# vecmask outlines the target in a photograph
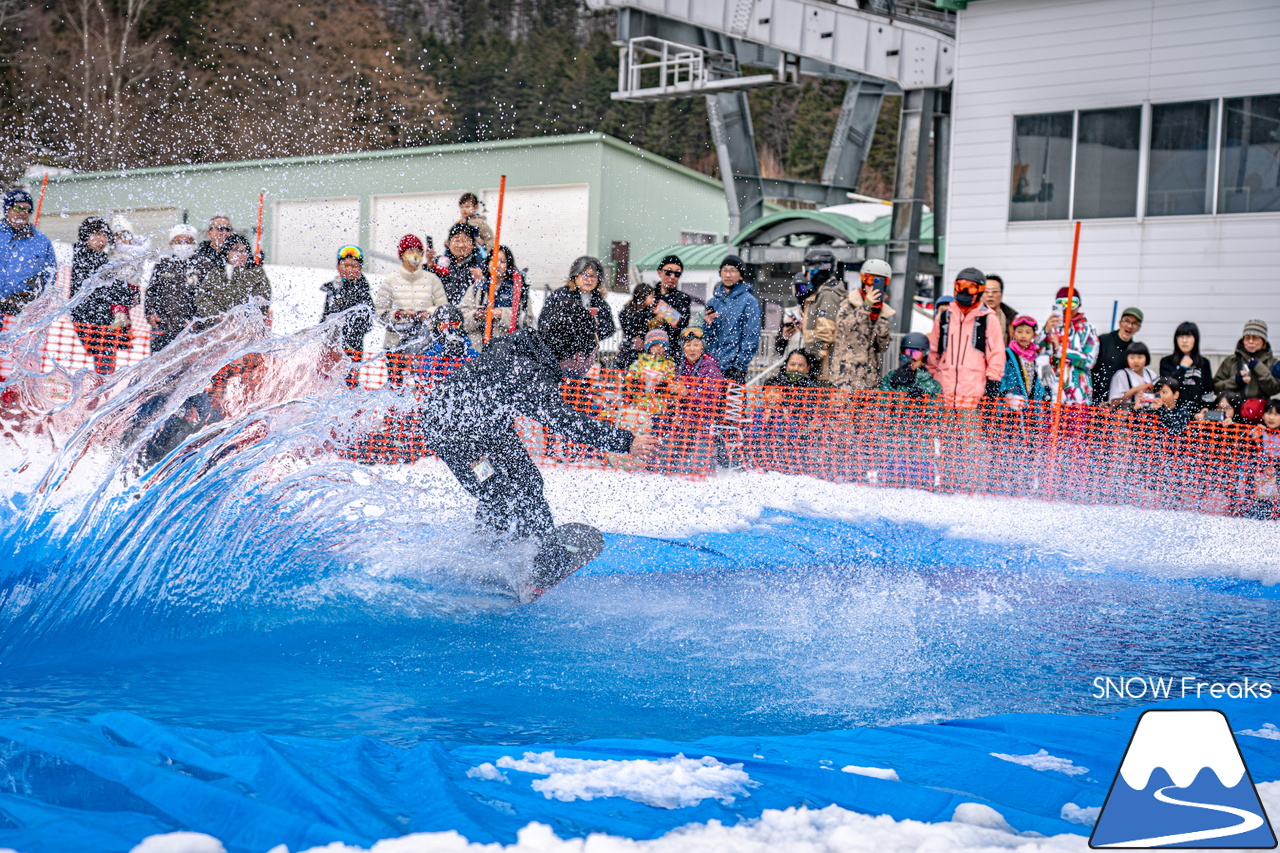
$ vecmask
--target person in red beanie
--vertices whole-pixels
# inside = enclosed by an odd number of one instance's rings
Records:
[[[424,267],[424,243],[416,236],[408,233],[399,242],[397,251],[402,265],[387,276],[375,299],[375,312],[387,328],[384,345],[388,353],[388,373],[393,385],[402,386],[406,360],[414,353],[419,353],[427,346],[431,332],[431,317],[437,307],[449,303],[442,283],[435,273]]]

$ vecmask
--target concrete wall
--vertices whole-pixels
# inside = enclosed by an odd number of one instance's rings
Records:
[[[1280,93],[1280,63],[1275,60],[1280,38],[1280,1],[1264,0],[978,0],[959,14],[947,255],[948,275],[971,265],[1006,276],[1008,303],[1043,320],[1047,316],[1055,289],[1066,283],[1070,266],[1071,222],[1008,222],[1014,115]],[[1280,339],[1280,212],[1084,220],[1077,278],[1087,315],[1104,330],[1110,327],[1113,302],[1142,306],[1148,318],[1140,336],[1158,356],[1169,353],[1175,324],[1188,319],[1199,323],[1207,352],[1229,352],[1246,318],[1261,317],[1270,323],[1274,339]]]

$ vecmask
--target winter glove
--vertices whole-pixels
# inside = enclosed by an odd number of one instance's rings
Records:
[[[914,387],[915,383],[915,372],[908,364],[892,372],[889,376],[889,383],[891,388],[896,391],[906,391]]]
[[[1000,394],[1000,382],[994,380],[988,379],[985,384],[984,397],[998,397]]]

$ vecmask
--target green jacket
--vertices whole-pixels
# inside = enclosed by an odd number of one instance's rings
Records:
[[[1214,376],[1214,389],[1218,392],[1237,391],[1247,398],[1267,398],[1280,393],[1280,382],[1271,373],[1275,358],[1268,344],[1256,353],[1251,354],[1244,350],[1242,338],[1238,343],[1234,354],[1224,359]],[[1246,384],[1242,384],[1239,379],[1239,372],[1246,367],[1251,359],[1256,361],[1250,370],[1251,380]]]
[[[206,328],[215,320],[239,305],[250,303],[255,297],[267,303],[260,308],[265,316],[270,305],[272,294],[269,281],[262,266],[249,266],[233,269],[231,277],[228,281],[226,265],[218,265],[209,271],[201,283],[196,298],[196,316]]]

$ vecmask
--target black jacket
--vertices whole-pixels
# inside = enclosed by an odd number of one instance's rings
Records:
[[[348,351],[357,352],[363,350],[363,338],[372,326],[373,303],[370,286],[366,278],[362,275],[354,280],[336,278],[324,284],[321,288],[326,294],[322,321],[333,315],[341,313],[357,306],[365,306],[366,310],[354,312],[345,318],[342,328],[343,348]]]
[[[194,256],[188,260],[181,260],[175,257],[163,257],[156,263],[145,294],[145,311],[147,315],[158,315],[160,322],[154,331],[158,333],[177,333],[187,326],[196,317],[196,292],[200,281],[199,266]]]
[[[564,400],[559,386],[565,375],[553,355],[535,330],[523,330],[494,340],[478,357],[467,362],[433,388],[425,398],[421,411],[428,444],[485,443],[490,437],[513,433],[515,417],[528,416],[560,436],[607,451],[625,453],[630,450],[633,434],[579,411]]]
[[[638,357],[640,349],[633,347],[633,339],[637,337],[643,339],[649,331],[649,325],[655,316],[652,308],[630,303],[619,312],[618,320],[621,326],[622,337],[614,367],[619,370],[625,370]]]
[[[602,341],[612,336],[617,330],[612,311],[601,291],[598,287],[591,293],[590,302],[590,308],[597,309],[595,319],[596,324],[597,340]],[[581,294],[567,285],[548,294],[543,310],[552,305],[563,308],[565,303],[576,301],[581,305]]]
[[[1180,364],[1183,354],[1178,352],[1164,357],[1159,361],[1159,376],[1177,379],[1181,386],[1180,397],[1181,404],[1192,408],[1193,413],[1207,407],[1210,403],[1203,399],[1204,395],[1213,393],[1213,371],[1208,359],[1199,355],[1189,368]]]
[[[1099,347],[1097,357],[1091,372],[1093,392],[1093,401],[1095,405],[1106,405],[1112,377],[1127,366],[1126,351],[1129,343],[1121,340],[1118,329],[1099,336]]]
[[[449,302],[454,305],[459,305],[473,282],[470,269],[476,267],[488,274],[488,265],[480,254],[474,251],[464,259],[456,259],[447,252],[438,258],[434,271],[441,281]]]
[[[668,334],[669,338],[673,345],[677,343],[679,334],[689,323],[691,316],[691,296],[678,289],[665,293],[659,292],[656,299],[660,302],[664,302],[672,308],[679,312],[680,316],[676,323],[664,323],[663,327]]]
[[[73,254],[70,293],[74,298],[85,286],[93,287],[93,291],[85,300],[70,311],[76,323],[107,326],[114,321],[113,305],[133,306],[137,301],[137,292],[123,281],[110,278],[110,271],[105,272],[101,277],[94,277],[108,263],[109,257],[106,252],[96,252],[77,242],[73,249]]]

